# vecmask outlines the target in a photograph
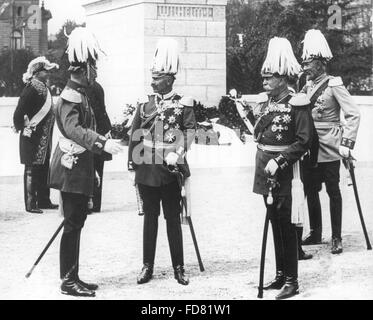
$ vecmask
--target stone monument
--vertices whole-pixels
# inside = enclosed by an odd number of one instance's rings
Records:
[[[217,105],[222,95],[226,94],[226,28],[225,9],[227,0],[100,0],[84,4],[87,16],[87,25],[96,35],[103,49],[107,55],[99,64],[99,79],[106,91],[107,107],[111,115],[119,115],[126,103],[135,103],[139,97],[152,91],[150,85],[151,79],[150,68],[153,54],[158,40],[163,37],[172,37],[178,41],[181,55],[182,70],[177,76],[174,89],[183,94],[193,96],[197,100],[208,106]]]

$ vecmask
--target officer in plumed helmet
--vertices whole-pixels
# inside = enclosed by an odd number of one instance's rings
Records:
[[[310,234],[303,240],[303,245],[308,245],[321,243],[322,237],[322,223],[319,193],[322,183],[325,182],[326,190],[329,196],[332,233],[332,242],[331,253],[338,254],[343,251],[341,234],[342,222],[342,199],[339,187],[340,173],[340,159],[350,157],[350,151],[354,148],[360,121],[360,114],[356,104],[345,87],[340,77],[334,77],[327,74],[327,62],[331,60],[333,56],[326,39],[319,30],[311,29],[306,33],[303,43],[303,70],[307,77],[307,82],[301,91],[306,93],[311,102],[312,114],[319,139],[317,166],[306,170],[304,180],[309,210],[310,228]],[[346,123],[342,126],[340,115],[342,111]]]
[[[79,276],[80,239],[82,230],[88,213],[88,199],[93,196],[94,178],[94,154],[100,154],[104,151],[113,154],[123,151],[118,143],[95,132],[96,126],[94,115],[87,96],[87,87],[92,84],[96,76],[96,61],[102,52],[94,35],[87,28],[77,27],[69,36],[67,52],[70,65],[69,69],[71,76],[60,96],[56,108],[56,122],[61,134],[52,159],[49,178],[49,185],[53,188],[60,190],[62,202],[62,212],[64,216],[64,227],[60,245],[60,263],[61,293],[69,295],[91,297],[95,296],[95,292],[98,288],[97,284],[84,282]]]
[[[47,185],[47,180],[52,143],[53,129],[55,119],[53,111],[53,102],[50,90],[47,86],[48,77],[50,72],[59,67],[57,64],[49,62],[45,57],[37,57],[30,62],[26,72],[23,76],[23,80],[26,85],[22,92],[13,117],[14,126],[15,130],[20,132],[19,146],[21,163],[25,165],[24,176],[24,193],[25,207],[27,212],[39,214],[44,212],[40,209],[57,209],[58,205],[52,203],[50,199],[50,190]]]
[[[138,105],[131,130],[128,159],[128,168],[134,182],[138,187],[143,203],[144,218],[143,233],[143,268],[137,279],[138,284],[142,284],[151,280],[153,274],[158,226],[158,217],[160,213],[160,203],[162,203],[163,212],[166,222],[168,239],[175,279],[182,285],[188,285],[189,279],[185,276],[182,233],[180,217],[181,209],[181,191],[175,175],[169,171],[170,167],[178,166],[183,173],[185,177],[189,177],[190,173],[185,154],[194,138],[196,123],[193,107],[194,99],[179,95],[172,89],[179,66],[179,57],[177,42],[173,39],[165,38],[160,40],[155,51],[152,69],[152,83],[153,93],[147,97]]]
[[[299,187],[300,181],[300,173],[299,160],[308,150],[311,144],[312,134],[312,119],[309,107],[309,101],[304,94],[294,94],[289,89],[289,79],[297,77],[301,69],[295,57],[290,43],[287,39],[275,37],[270,40],[266,58],[261,70],[263,82],[264,93],[260,94],[258,103],[254,110],[256,121],[254,129],[254,139],[258,143],[253,192],[263,195],[272,227],[275,251],[276,269],[276,275],[274,280],[264,286],[265,290],[274,289],[281,290],[275,299],[286,299],[298,293],[298,252],[296,226],[301,220],[300,213],[302,205],[303,189]]]

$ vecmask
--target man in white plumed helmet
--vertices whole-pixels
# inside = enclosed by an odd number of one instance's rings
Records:
[[[261,70],[263,82],[264,93],[260,94],[258,104],[254,111],[256,122],[254,128],[254,139],[258,144],[253,192],[263,196],[266,204],[267,213],[272,226],[274,240],[276,267],[276,274],[275,279],[264,286],[264,290],[281,290],[275,299],[285,299],[291,297],[299,292],[298,279],[298,252],[296,226],[301,222],[303,188],[301,187],[299,159],[308,151],[311,144],[312,136],[312,119],[309,107],[309,101],[304,94],[294,94],[289,88],[289,82],[297,78],[301,68],[295,57],[290,43],[287,39],[275,37],[269,41],[267,55]]]
[[[319,139],[317,166],[305,171],[305,188],[309,210],[310,228],[310,233],[303,241],[303,245],[320,244],[322,239],[322,223],[319,193],[322,183],[325,182],[326,190],[330,200],[330,209],[332,233],[332,244],[331,253],[336,254],[343,252],[341,235],[342,219],[342,199],[339,186],[340,174],[340,159],[349,157],[351,151],[355,145],[360,119],[360,114],[357,106],[343,84],[342,78],[327,75],[327,64],[333,56],[326,39],[319,30],[311,29],[306,33],[303,43],[303,69],[307,77],[307,83],[301,91],[306,93],[311,102],[312,114]],[[342,126],[340,115],[342,110],[346,124]]]
[[[94,179],[95,175],[94,168],[94,154],[100,154],[104,151],[113,154],[123,151],[118,143],[95,132],[96,124],[93,112],[87,98],[86,89],[94,81],[96,73],[96,61],[101,53],[98,43],[93,34],[85,28],[77,27],[69,36],[67,52],[70,65],[69,69],[71,76],[59,98],[56,108],[56,122],[62,135],[55,150],[51,164],[49,179],[49,185],[53,188],[60,190],[62,202],[62,211],[64,215],[64,227],[60,245],[60,263],[61,293],[69,295],[91,297],[95,296],[98,285],[82,281],[79,277],[79,266],[80,236],[88,211],[88,199],[93,196]]]
[[[138,187],[143,203],[144,218],[143,239],[143,268],[137,279],[139,285],[150,281],[153,275],[158,225],[158,218],[160,214],[160,203],[162,203],[163,212],[167,227],[167,233],[175,279],[182,285],[188,285],[189,279],[185,276],[182,233],[180,222],[181,204],[181,191],[176,176],[168,170],[168,166],[177,166],[186,178],[190,176],[190,172],[185,155],[194,138],[196,123],[194,112],[194,99],[179,95],[172,89],[179,66],[179,57],[177,42],[173,39],[165,38],[160,40],[155,51],[152,69],[152,83],[153,93],[139,103],[133,122],[129,145],[128,162],[128,169]]]
[[[57,64],[51,63],[44,57],[39,57],[32,60],[29,64],[26,72],[23,76],[23,80],[26,85],[22,92],[13,116],[13,121],[15,130],[20,132],[19,149],[21,163],[25,165],[24,176],[24,192],[25,208],[27,212],[39,214],[43,213],[42,209],[57,209],[58,205],[52,203],[50,199],[50,190],[47,185],[47,180],[52,144],[53,128],[55,120],[53,109],[53,102],[51,94],[47,84],[50,72],[58,68]]]

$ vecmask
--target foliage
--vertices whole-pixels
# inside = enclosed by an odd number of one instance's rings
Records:
[[[262,89],[260,70],[264,60],[269,39],[275,36],[288,38],[292,44],[296,57],[301,57],[302,41],[307,30],[313,28],[319,29],[325,34],[335,58],[330,63],[329,68],[330,74],[341,75],[347,87],[352,82],[359,83],[370,77],[372,72],[372,49],[371,42],[365,43],[358,41],[362,31],[358,26],[356,22],[357,13],[347,9],[352,0],[342,0],[337,3],[343,11],[343,26],[347,26],[342,30],[328,29],[328,10],[330,2],[323,0],[298,0],[287,6],[280,5],[278,1],[268,1],[261,3],[258,7],[254,7],[248,2],[240,0],[231,0],[227,7],[227,89],[235,88],[241,93],[259,93]],[[243,33],[243,42],[241,47],[236,34]],[[369,25],[362,30],[369,32]]]
[[[34,54],[28,50],[4,50],[0,55],[0,83],[2,83],[2,95],[7,96],[14,97],[19,96],[25,86],[22,80],[22,75],[26,72],[28,65],[31,60],[35,58]]]

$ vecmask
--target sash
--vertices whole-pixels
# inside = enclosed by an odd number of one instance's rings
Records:
[[[253,129],[254,137],[254,141],[259,141],[264,130],[271,124],[273,120],[277,115],[274,113],[268,113],[270,114],[265,114],[260,117],[257,121]],[[268,106],[269,102],[269,101],[263,106],[262,110],[263,110]]]
[[[47,90],[47,95],[46,100],[44,104],[40,110],[33,116],[31,120],[30,121],[26,115],[24,123],[25,127],[29,129],[33,129],[43,120],[50,110],[52,105],[52,98],[49,90]]]
[[[311,103],[311,111],[315,106],[315,104],[317,100],[324,90],[327,88],[330,77],[328,76],[326,76],[323,80],[318,83],[314,88],[307,93],[307,97],[310,99]]]

